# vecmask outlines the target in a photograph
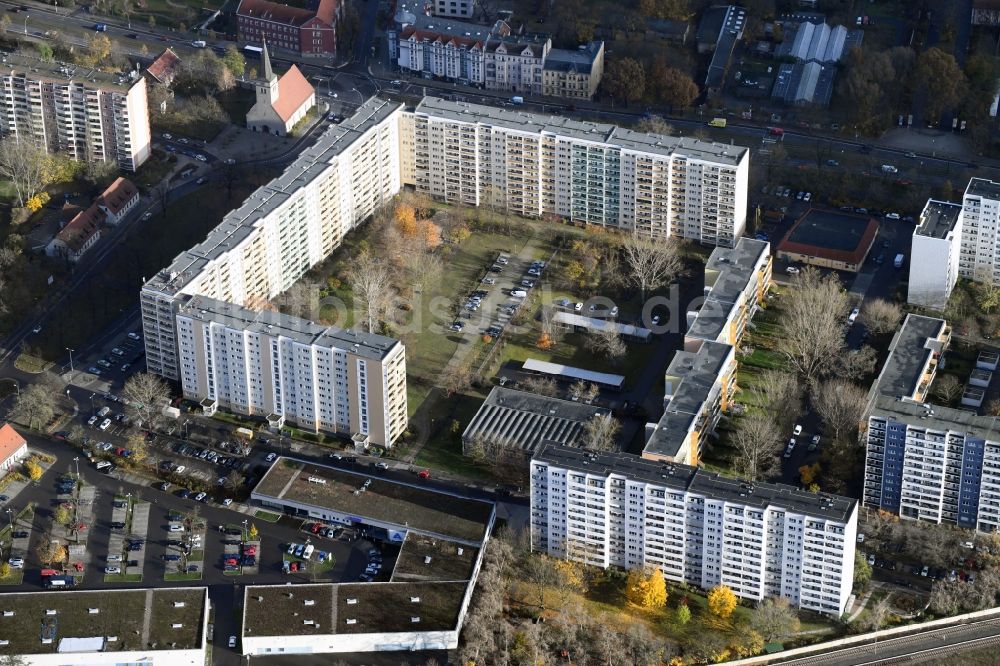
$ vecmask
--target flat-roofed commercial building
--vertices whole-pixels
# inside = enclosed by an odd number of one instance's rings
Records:
[[[148,664],[154,666],[204,666],[208,655],[206,650],[209,607],[207,588],[202,587],[119,590],[64,590],[49,593],[23,592],[4,593],[0,602],[0,655],[17,657],[27,666],[117,666],[121,664]]]
[[[741,598],[758,600],[774,596],[785,596],[796,606],[832,615],[844,613],[852,588],[857,522],[857,501],[850,498],[804,492],[788,486],[760,483],[752,485],[685,465],[652,461],[622,453],[597,453],[547,444],[536,453],[531,465],[531,548],[536,551],[601,567],[660,568],[667,580],[687,583],[706,589],[725,583]]]
[[[796,222],[779,243],[777,249],[778,258],[838,270],[856,272],[860,271],[876,239],[879,225],[873,218],[835,211],[810,208]]]
[[[7,134],[33,142],[51,152],[58,152],[75,160],[90,162],[116,162],[123,170],[136,171],[151,155],[151,138],[147,100],[146,79],[134,72],[127,74],[106,73],[93,68],[44,60],[16,53],[5,55],[0,67],[0,125]]]
[[[293,585],[246,586],[241,647],[245,655],[304,654],[380,651],[444,650],[456,648],[495,518],[493,503],[363,474],[279,457],[250,494],[253,502],[297,516],[364,529],[385,540],[402,544],[387,582]]]
[[[576,445],[585,431],[587,422],[596,417],[610,416],[610,410],[582,403],[501,387],[494,387],[463,433],[462,437],[464,453],[469,454],[470,448],[477,445],[477,440],[484,442],[509,443],[531,454],[543,441],[567,445]]]
[[[654,238],[681,237],[707,244],[732,247],[745,228],[749,151],[741,147],[690,139],[643,133],[610,125],[428,97],[412,113],[413,163],[403,178],[419,191],[441,200],[476,205],[497,202],[516,214],[532,217],[554,215],[613,229],[632,231]]]
[[[365,443],[388,447],[404,431],[407,421],[406,368],[404,344],[385,336],[321,326],[298,318],[267,311],[257,312],[222,301],[199,296],[181,300],[176,316],[181,384],[186,397],[239,413],[264,416],[275,415],[306,428],[361,438]]]
[[[960,252],[962,243],[963,205],[929,199],[921,213],[912,237],[907,298],[908,303],[937,310],[944,310],[959,276]]]

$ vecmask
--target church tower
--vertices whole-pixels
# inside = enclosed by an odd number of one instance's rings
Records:
[[[273,108],[279,97],[279,92],[278,77],[273,73],[266,43],[266,39],[262,44],[263,78],[257,82],[256,89],[256,102],[264,108]]]

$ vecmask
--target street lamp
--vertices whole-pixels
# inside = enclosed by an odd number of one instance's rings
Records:
[[[96,393],[92,393],[90,397],[91,405],[91,411],[93,414],[94,410],[94,398],[96,395]]]
[[[30,15],[26,14],[25,13],[24,22],[24,34],[27,35],[27,21]]]
[[[71,376],[74,371],[73,360],[73,352],[76,350],[66,347],[68,348],[64,348],[69,351],[70,370]]]
[[[242,522],[244,534],[243,535],[243,541],[246,542],[247,540],[247,528],[248,520],[244,519]]]
[[[75,456],[73,459],[75,463],[77,480],[78,478],[78,481],[80,477],[79,468],[79,456]]]

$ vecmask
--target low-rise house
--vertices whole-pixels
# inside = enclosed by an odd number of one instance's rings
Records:
[[[120,176],[107,188],[97,200],[96,205],[106,214],[106,223],[116,225],[120,222],[138,205],[140,198],[139,190],[132,182]]]
[[[18,464],[26,457],[28,450],[26,441],[10,423],[5,423],[0,429],[0,474],[5,474]]]
[[[180,70],[181,60],[172,49],[168,47],[145,69],[144,75],[149,83],[154,84],[160,84],[169,87]]]
[[[50,257],[64,257],[74,263],[80,260],[84,254],[97,244],[101,234],[101,225],[107,220],[107,214],[95,204],[77,213],[50,242],[45,249],[46,255]]]

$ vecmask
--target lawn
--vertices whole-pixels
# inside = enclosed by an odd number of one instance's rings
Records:
[[[257,510],[254,515],[257,519],[270,523],[277,523],[281,516],[278,514],[262,510]]]
[[[267,181],[273,173],[265,169],[258,169],[234,185],[231,199],[222,190],[215,196],[206,196],[204,192],[195,192],[168,205],[166,216],[158,214],[143,223],[109,253],[104,270],[93,275],[54,311],[49,324],[33,341],[46,359],[57,359],[65,357],[65,348],[86,344],[112,322],[138,307],[139,288],[143,281],[168,265],[176,255],[200,242],[221,220],[223,216],[239,204],[260,184]]]
[[[5,578],[0,578],[0,586],[13,586],[22,584],[24,575],[23,569],[12,569],[10,575]]]
[[[104,576],[104,582],[109,583],[141,583],[143,578],[142,574],[126,574],[109,574]]]
[[[166,582],[175,582],[198,581],[202,579],[202,573],[200,572],[168,572],[164,574],[163,580]]]

